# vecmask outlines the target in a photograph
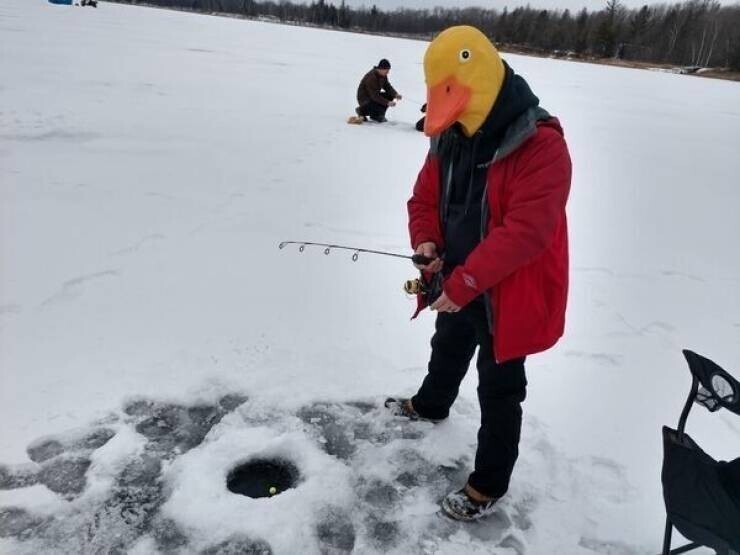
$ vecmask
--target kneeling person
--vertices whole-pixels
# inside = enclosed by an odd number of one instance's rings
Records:
[[[388,108],[396,105],[396,101],[402,99],[401,95],[395,90],[388,80],[391,64],[387,59],[381,59],[377,66],[372,69],[364,76],[359,85],[357,95],[358,106],[355,111],[359,117],[366,121],[368,117],[377,122],[386,122],[385,114]]]

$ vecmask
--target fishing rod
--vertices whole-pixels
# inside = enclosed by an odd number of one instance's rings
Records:
[[[422,106],[428,102],[425,99],[423,102],[416,99],[405,96],[403,96],[403,100],[406,100],[414,104],[416,104],[420,106]]]
[[[341,250],[352,251],[352,261],[356,263],[361,253],[377,255],[410,260],[415,264],[421,266],[425,266],[436,260],[420,254],[406,255],[384,251],[341,245],[303,241],[283,241],[278,246],[281,250],[290,245],[298,245],[298,250],[300,253],[304,252],[307,246],[324,247],[324,254],[329,255],[332,250]],[[409,294],[426,294],[429,289],[427,285],[423,280],[417,279],[405,281],[403,288]]]
[[[340,245],[302,241],[284,241],[279,244],[279,249],[283,249],[288,245],[299,245],[299,252],[304,252],[307,246],[311,246],[324,247],[324,255],[329,255],[332,250],[342,250],[353,251],[352,260],[356,262],[358,260],[360,253],[372,254],[410,260],[415,264],[422,266],[429,264],[435,260],[420,254],[407,255],[377,250]]]

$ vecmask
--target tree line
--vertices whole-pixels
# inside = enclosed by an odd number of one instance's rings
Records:
[[[289,1],[229,0],[117,0],[124,3],[141,4],[211,13],[233,14],[251,18],[265,18],[281,22],[329,27],[362,32],[385,33],[429,39],[450,25],[470,24],[479,27],[501,48],[541,54],[582,58],[617,58],[634,61],[698,67],[725,67],[740,71],[740,4],[723,6],[715,0],[690,0],[673,4],[645,5],[640,8],[628,9],[617,0],[607,0],[602,10],[590,11],[584,8],[576,13],[567,10],[520,7],[515,9],[451,8],[381,10],[376,7],[351,8],[343,1],[338,5],[325,0],[302,4]]]

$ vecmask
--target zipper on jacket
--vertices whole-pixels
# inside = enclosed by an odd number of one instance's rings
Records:
[[[482,198],[481,213],[481,241],[483,241],[485,237],[487,229],[488,203],[487,199],[488,189],[488,176],[487,174]],[[488,326],[490,335],[493,335],[494,331],[493,324],[493,316],[491,306],[491,296],[487,289],[484,293],[484,301]],[[491,162],[486,171],[488,172],[490,167],[496,163],[498,157],[499,149],[497,149],[493,157]],[[494,348],[494,354],[495,362],[498,363],[497,355]]]
[[[464,209],[464,216],[467,216],[472,202],[473,192],[473,187],[475,179],[475,173],[477,169],[476,157],[479,140],[482,131],[478,131],[474,136],[472,144],[471,153],[470,173],[469,176]]]
[[[442,232],[444,232],[447,221],[451,191],[451,186],[454,168],[454,161],[451,159],[443,184],[443,201],[440,207],[440,215],[442,227]]]

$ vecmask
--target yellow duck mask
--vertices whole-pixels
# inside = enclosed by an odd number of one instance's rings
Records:
[[[461,125],[465,134],[470,137],[478,131],[488,116],[501,90],[505,76],[505,66],[496,48],[482,32],[472,26],[456,26],[447,29],[438,35],[429,46],[424,57],[424,69],[427,88],[427,108],[424,132],[430,137],[438,135],[458,121]]]

